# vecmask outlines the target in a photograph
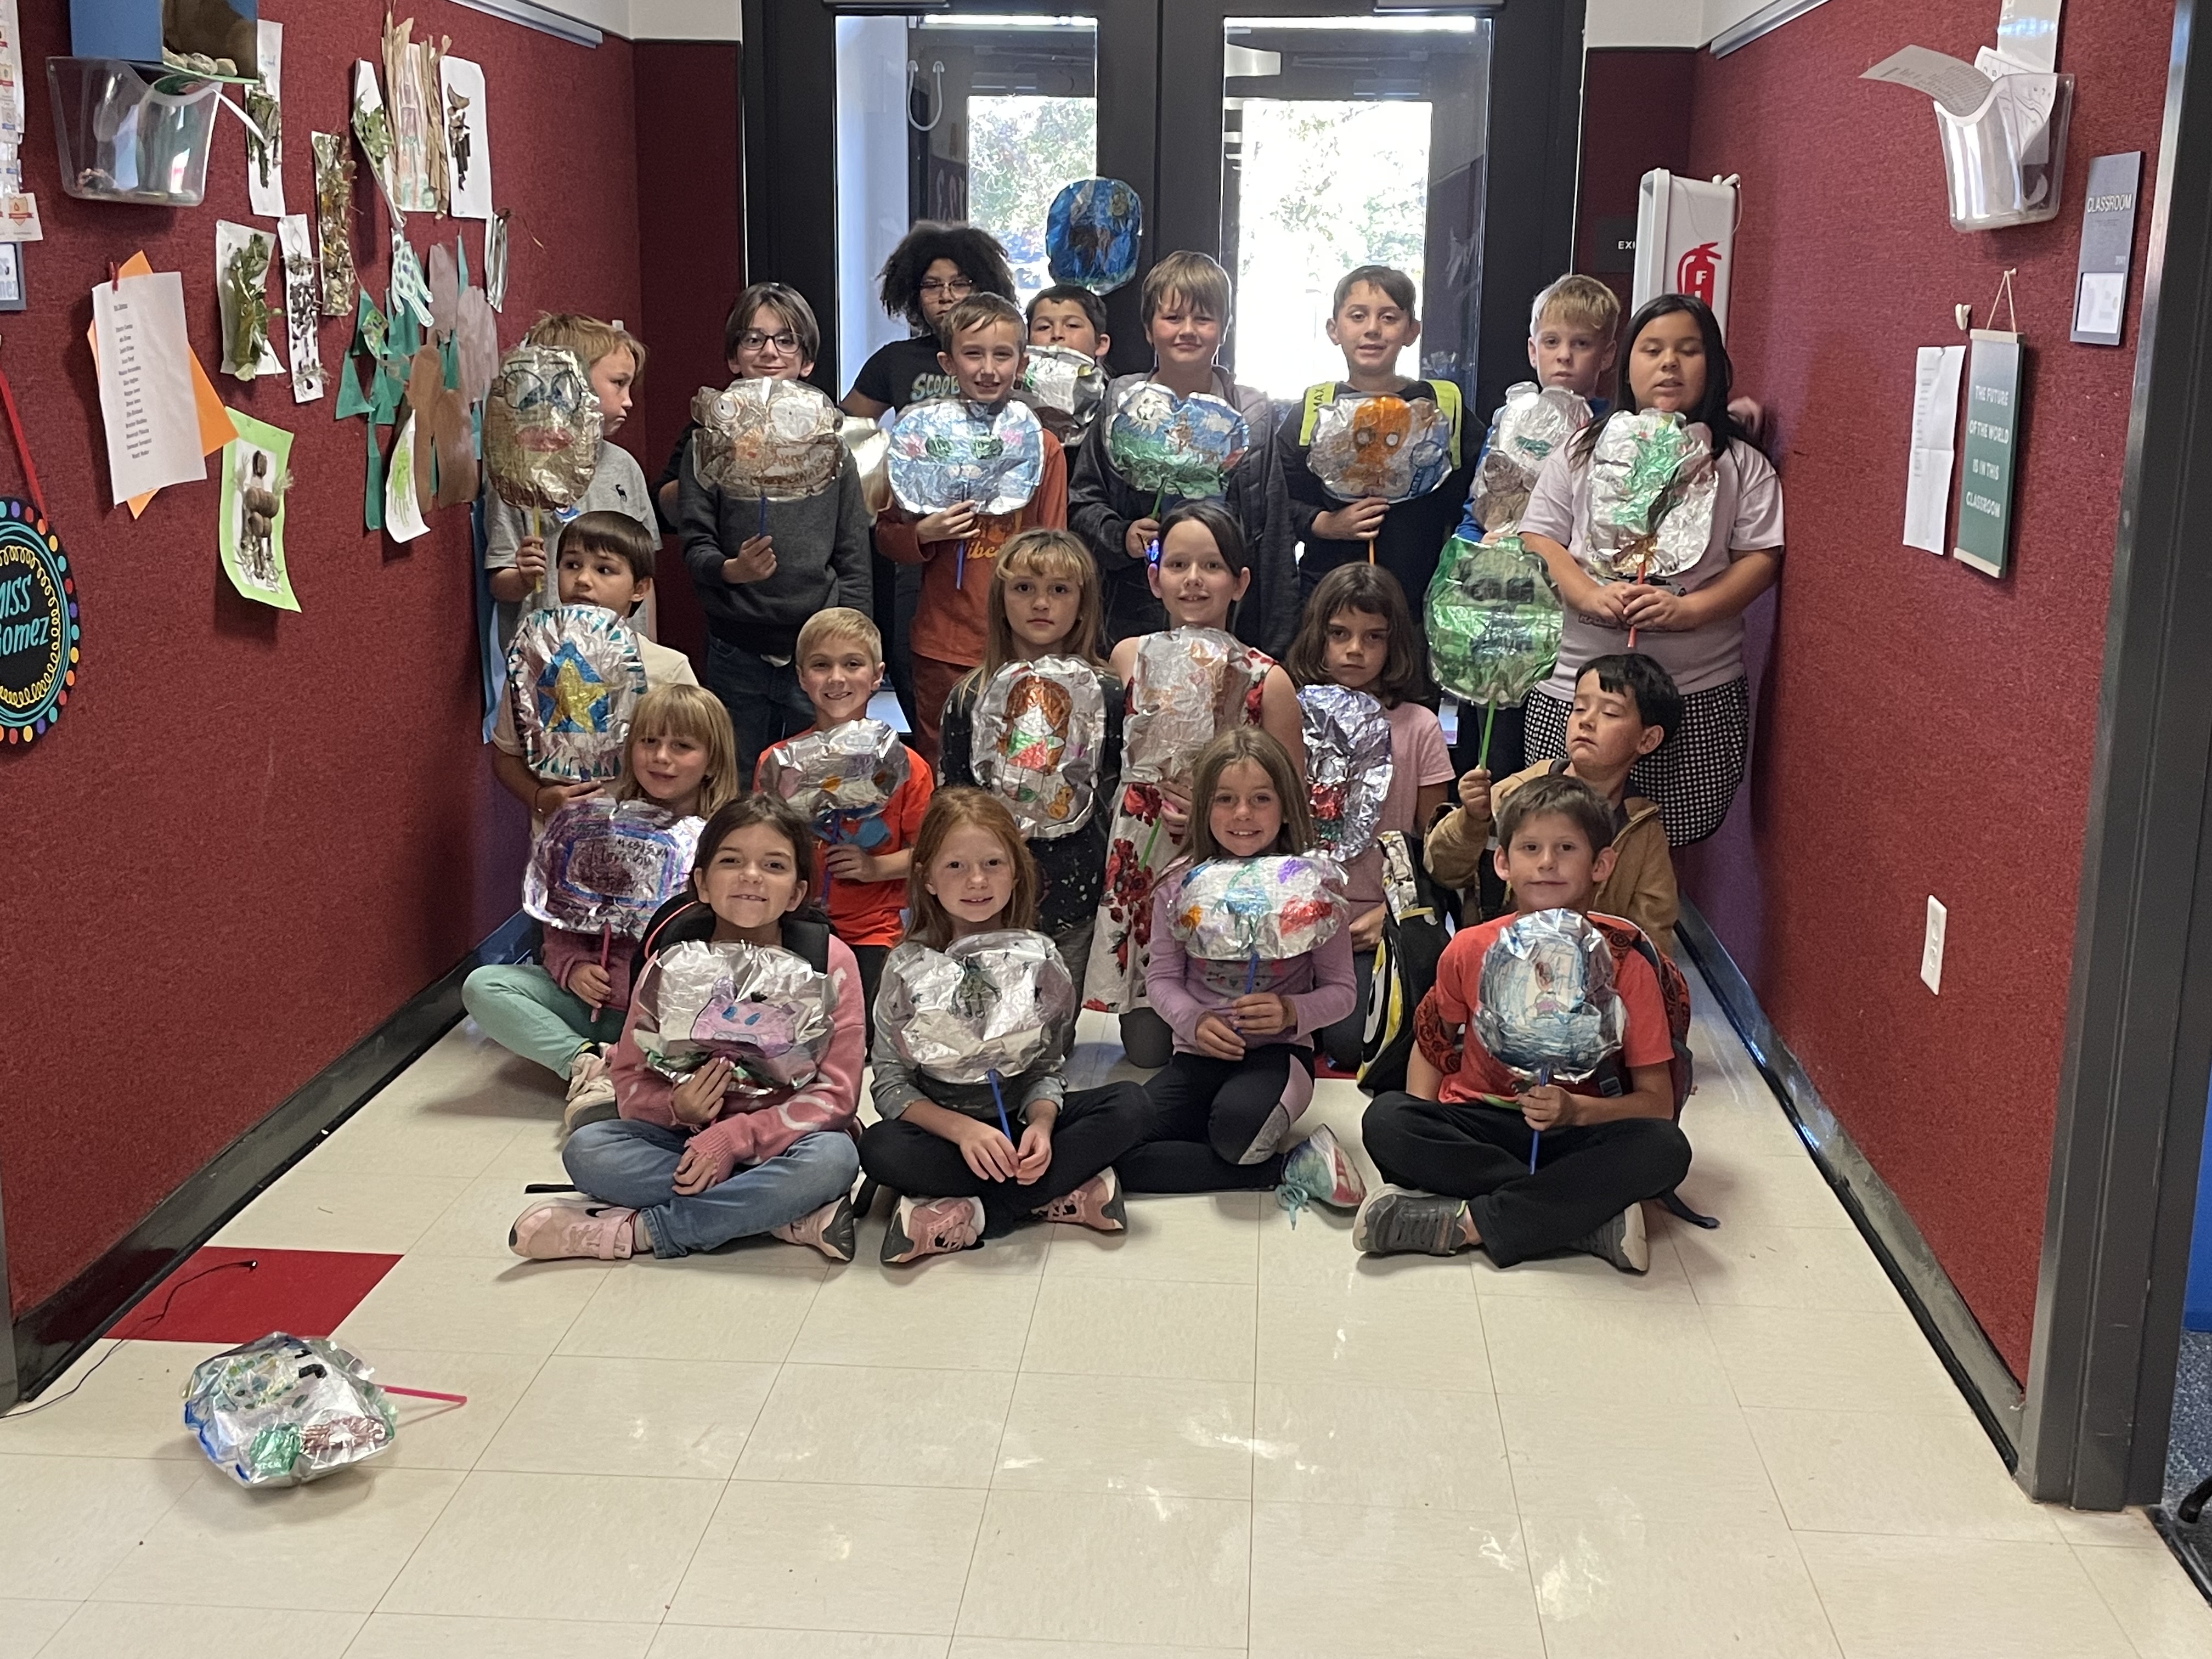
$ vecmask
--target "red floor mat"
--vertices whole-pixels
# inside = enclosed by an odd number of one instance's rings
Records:
[[[110,1338],[241,1344],[276,1330],[304,1337],[328,1336],[401,1258],[396,1255],[263,1249],[252,1249],[208,1247],[198,1249],[106,1334]]]

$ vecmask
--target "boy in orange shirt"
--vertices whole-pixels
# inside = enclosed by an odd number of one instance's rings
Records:
[[[1442,956],[1435,984],[1416,1011],[1417,1050],[1409,1057],[1407,1090],[1378,1095],[1363,1118],[1364,1145],[1386,1181],[1363,1202],[1353,1227],[1355,1246],[1370,1254],[1420,1251],[1443,1255],[1480,1244],[1501,1268],[1561,1248],[1597,1255],[1624,1272],[1644,1273],[1650,1262],[1640,1203],[1673,1190],[1688,1170],[1692,1149],[1674,1120],[1673,1044],[1662,987],[1650,964],[1637,951],[1616,952],[1616,987],[1628,1017],[1620,1054],[1581,1092],[1559,1085],[1524,1087],[1475,1041],[1471,1024],[1484,955],[1515,916],[1504,916],[1456,933]],[[1518,915],[1562,908],[1583,913],[1613,866],[1613,809],[1582,780],[1560,775],[1529,780],[1499,805],[1497,872],[1510,887]]]

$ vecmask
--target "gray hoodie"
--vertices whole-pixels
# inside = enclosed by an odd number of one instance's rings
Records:
[[[847,456],[832,486],[803,500],[766,502],[765,531],[773,539],[777,562],[774,574],[761,581],[733,584],[723,580],[722,564],[760,530],[761,503],[729,495],[697,480],[688,447],[679,473],[677,520],[682,550],[710,632],[723,642],[764,656],[789,657],[800,626],[817,611],[842,605],[870,613],[872,601],[869,514],[858,473]]]

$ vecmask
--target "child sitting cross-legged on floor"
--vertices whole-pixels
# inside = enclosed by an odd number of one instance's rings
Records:
[[[1435,984],[1417,1011],[1418,1048],[1408,1061],[1407,1090],[1378,1095],[1364,1115],[1363,1142],[1385,1182],[1359,1207],[1353,1243],[1369,1254],[1421,1251],[1441,1255],[1480,1244],[1501,1268],[1563,1248],[1597,1255],[1624,1272],[1644,1273],[1650,1263],[1640,1203],[1673,1190],[1688,1170],[1692,1149],[1674,1120],[1673,1040],[1659,976],[1638,951],[1614,949],[1615,988],[1626,1009],[1626,1033],[1610,1078],[1582,1087],[1617,1086],[1611,1096],[1553,1085],[1524,1087],[1477,1042],[1471,1025],[1485,955],[1514,915],[1458,932],[1443,954]],[[1568,775],[1530,780],[1501,805],[1496,863],[1521,916],[1558,908],[1584,914],[1613,865],[1613,811],[1588,784]],[[1594,917],[1607,937],[1627,924]]]

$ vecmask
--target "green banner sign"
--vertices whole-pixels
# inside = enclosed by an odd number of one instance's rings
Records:
[[[1961,487],[1954,553],[1957,559],[1993,577],[2002,576],[2007,565],[2012,495],[2019,450],[2024,349],[2017,333],[1974,330],[1966,367],[1966,413]]]

